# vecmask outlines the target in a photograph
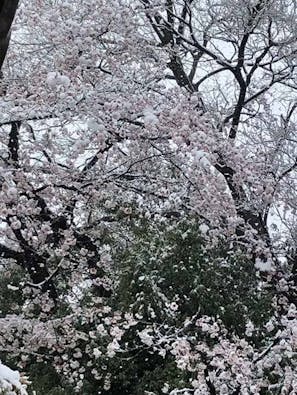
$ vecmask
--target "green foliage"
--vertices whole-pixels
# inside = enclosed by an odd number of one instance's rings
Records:
[[[4,317],[7,314],[18,314],[23,303],[23,299],[22,290],[20,284],[23,279],[24,274],[23,270],[18,267],[12,265],[9,269],[5,268],[1,268],[0,281],[0,317]]]
[[[188,381],[189,373],[178,369],[172,357],[163,358],[155,354],[143,351],[133,354],[126,360],[115,359],[110,361],[110,366],[107,367],[112,373],[112,384],[110,389],[101,393],[108,395],[116,395],[120,394],[127,395],[143,395],[146,391],[161,394],[165,383],[170,383],[171,388],[183,388]]]
[[[73,395],[73,389],[66,384],[66,380],[61,380],[61,378],[50,364],[42,363],[34,363],[29,367],[28,375],[32,384],[29,388],[33,388],[37,395]]]
[[[120,281],[116,293],[116,303],[125,309],[130,309],[141,314],[146,321],[175,323],[195,314],[219,317],[228,328],[240,334],[244,331],[247,320],[253,321],[256,325],[260,325],[269,317],[271,310],[271,295],[266,290],[259,290],[258,285],[259,281],[253,262],[240,250],[230,250],[223,243],[218,247],[210,250],[206,248],[207,244],[203,239],[199,230],[199,223],[185,221],[167,228],[163,225],[155,226],[147,225],[136,229],[134,242],[132,247],[124,252],[118,259]]]

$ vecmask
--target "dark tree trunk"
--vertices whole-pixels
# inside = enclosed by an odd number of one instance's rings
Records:
[[[2,68],[6,55],[9,44],[10,38],[11,26],[18,6],[19,0],[0,0],[0,73]]]

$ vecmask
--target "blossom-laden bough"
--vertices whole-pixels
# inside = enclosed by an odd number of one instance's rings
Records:
[[[296,300],[296,197],[296,1],[271,0],[168,0],[164,1],[96,0],[77,1],[23,0],[19,5],[1,82],[0,116],[0,216],[1,292],[0,345],[5,357],[13,356],[21,367],[43,364],[58,373],[57,384],[66,391],[65,377],[77,392],[90,393],[99,386],[104,394],[171,391],[205,393],[293,393],[296,383],[294,315]],[[2,53],[5,58],[11,25],[3,33]],[[14,4],[19,2],[3,1],[0,17]]]

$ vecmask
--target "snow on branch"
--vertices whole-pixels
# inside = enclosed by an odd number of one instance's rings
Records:
[[[21,376],[19,372],[11,369],[5,365],[0,362],[0,395],[28,395],[26,388],[29,383],[26,376]]]

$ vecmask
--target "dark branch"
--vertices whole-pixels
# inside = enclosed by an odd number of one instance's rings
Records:
[[[20,121],[16,121],[11,123],[11,130],[10,130],[8,146],[9,152],[9,158],[14,165],[14,166],[18,167],[18,163],[19,139],[19,131],[21,126],[21,122]]]

